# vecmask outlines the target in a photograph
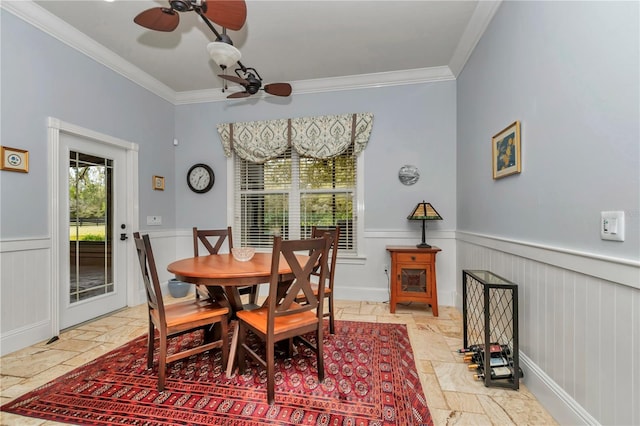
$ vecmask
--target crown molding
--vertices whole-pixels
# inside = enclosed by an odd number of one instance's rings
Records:
[[[456,77],[459,76],[476,46],[502,2],[502,0],[479,0],[473,14],[463,34],[449,63],[449,66]]]
[[[94,60],[171,103],[175,103],[176,92],[159,81],[105,47],[31,1],[0,1],[0,8],[4,9],[26,22],[84,54]]]
[[[296,95],[368,88],[393,86],[451,80],[456,80],[448,66],[437,67],[416,69],[388,72],[308,80],[291,82],[292,90]],[[225,101],[228,94],[222,92],[219,88],[206,90],[181,92],[176,94],[175,104],[183,104]],[[262,94],[253,98],[267,95]]]
[[[0,8],[4,9],[28,23],[89,57],[133,82],[175,105],[221,101],[225,101],[227,94],[218,89],[177,92],[124,59],[31,1],[0,1]],[[448,66],[415,69],[290,82],[295,94],[305,94],[412,84],[451,80],[456,79],[497,10],[502,0],[480,0]]]

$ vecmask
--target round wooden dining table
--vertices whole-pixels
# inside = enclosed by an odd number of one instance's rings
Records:
[[[272,253],[257,253],[248,261],[238,261],[229,253],[192,257],[174,261],[167,266],[167,270],[175,275],[179,281],[206,286],[210,294],[215,300],[228,303],[233,319],[236,312],[243,309],[243,304],[237,288],[241,287],[269,283],[271,275],[271,265]],[[279,283],[293,278],[293,274],[289,265],[282,255],[279,262]],[[227,368],[227,376],[231,375],[233,367],[237,342],[237,334],[238,328],[237,325],[234,329],[230,350],[229,362]],[[305,255],[296,255],[300,263],[304,264],[308,261],[309,257]]]
[[[272,253],[257,253],[248,261],[237,261],[231,253],[219,254],[186,258],[171,263],[167,266],[167,270],[175,275],[178,280],[194,284],[207,286],[210,291],[216,292],[216,288],[223,288],[231,308],[234,312],[244,309],[237,288],[245,286],[262,284],[270,282]],[[283,281],[293,276],[291,269],[282,256],[279,263],[279,281]],[[304,264],[309,257],[304,255],[297,255],[299,261]]]

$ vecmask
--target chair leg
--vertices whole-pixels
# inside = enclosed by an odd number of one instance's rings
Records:
[[[150,318],[149,320],[148,335],[148,339],[147,364],[147,368],[151,369],[153,366],[154,339],[154,334],[155,328]]]
[[[328,303],[329,311],[329,331],[331,335],[335,334],[334,313],[334,304],[333,293],[332,291],[329,295],[328,299],[329,299]]]
[[[166,370],[167,346],[167,337],[166,333],[161,330],[160,333],[160,347],[159,356],[158,379],[158,391],[162,391],[164,390],[166,374]]]
[[[259,285],[255,285],[251,287],[251,289],[249,297],[249,303],[254,305],[257,304],[257,297],[258,293]]]
[[[294,340],[292,336],[290,339],[289,337],[287,344],[287,357],[293,357],[295,353],[294,352]]]
[[[228,329],[228,319],[226,316],[221,319],[222,347],[222,368],[224,369],[227,365],[227,357],[229,353]]]
[[[246,335],[247,331],[246,327],[242,323],[242,321],[238,321],[237,325],[238,331],[237,350],[238,372],[239,374],[243,374],[245,370],[246,366],[246,356],[244,346],[246,339]]]
[[[323,348],[323,338],[322,327],[319,327],[316,336],[316,354],[317,360],[318,378],[319,382],[323,382],[324,378],[324,373],[325,373],[324,369]]]
[[[274,403],[275,397],[275,360],[274,362],[275,354],[275,346],[273,342],[268,342],[266,349],[267,375],[267,396],[268,404],[271,405]]]

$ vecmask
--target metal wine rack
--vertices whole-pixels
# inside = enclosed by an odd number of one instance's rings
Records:
[[[484,380],[485,386],[518,389],[520,378],[518,332],[518,296],[517,285],[488,271],[482,270],[463,270],[463,343],[465,348],[474,345],[482,345],[486,348],[495,343],[507,346],[510,352],[509,359],[513,373],[512,377],[507,379],[491,379],[489,357],[483,357],[485,375]]]

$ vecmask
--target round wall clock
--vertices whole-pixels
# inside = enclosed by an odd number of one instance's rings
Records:
[[[412,185],[416,183],[419,179],[420,175],[417,167],[410,165],[405,165],[400,168],[398,175],[400,182],[405,185]]]
[[[187,173],[187,184],[191,190],[197,193],[204,193],[209,191],[213,187],[215,180],[215,176],[213,170],[208,165],[200,163],[192,166]]]

